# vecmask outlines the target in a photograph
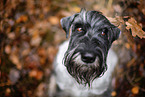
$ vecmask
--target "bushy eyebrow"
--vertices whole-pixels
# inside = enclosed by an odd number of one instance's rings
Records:
[[[78,22],[74,22],[73,24],[73,28],[76,28],[81,27],[85,29],[90,28],[90,25],[88,23]]]
[[[79,27],[79,26],[83,26],[85,24],[81,23],[73,23],[73,25]]]

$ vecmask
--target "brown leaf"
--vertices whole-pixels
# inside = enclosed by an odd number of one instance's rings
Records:
[[[18,23],[22,22],[26,22],[28,19],[29,18],[25,15],[23,15],[19,17],[16,21]]]
[[[80,12],[81,9],[79,9],[81,8],[76,6],[72,8],[72,11],[76,12]]]
[[[12,53],[11,52],[11,46],[9,45],[8,44],[5,48],[5,52],[8,54]]]
[[[145,38],[145,32],[143,31],[141,26],[137,24],[137,22],[134,18],[130,18],[126,23],[127,27],[125,28],[129,30],[130,28],[132,32],[132,36],[135,37],[137,36],[141,38]]]
[[[43,72],[38,70],[37,73],[36,79],[39,80],[41,80],[43,76]]]
[[[46,84],[44,83],[40,83],[36,90],[36,93],[37,97],[44,97],[45,93],[44,88],[45,90]]]
[[[139,92],[139,88],[140,87],[136,86],[134,87],[133,87],[131,91],[132,91],[133,94],[138,94]]]
[[[24,49],[21,54],[23,55],[21,56],[25,56],[29,54],[30,53],[30,49],[28,48],[29,49]]]
[[[112,97],[116,96],[117,95],[116,91],[113,91],[111,94]]]
[[[38,34],[37,34],[33,35],[33,37],[31,39],[30,44],[33,46],[39,46],[40,43],[42,39]]]
[[[125,47],[128,49],[130,49],[131,48],[129,43],[125,43]]]
[[[29,72],[29,76],[32,77],[36,77],[37,75],[37,70],[32,70]]]
[[[20,77],[20,72],[16,69],[11,69],[9,73],[9,78],[11,82],[11,84],[15,84],[18,80]]]
[[[17,65],[21,64],[17,55],[13,54],[10,55],[10,60],[16,65]]]
[[[56,53],[57,53],[57,49],[55,47],[51,46],[47,49],[47,51],[48,59],[51,64],[54,60]]]
[[[11,92],[10,88],[7,88],[6,90],[6,94],[12,93]]]
[[[52,16],[48,18],[48,20],[52,25],[56,25],[59,24],[59,20],[58,17],[54,16]]]
[[[124,20],[120,17],[114,17],[116,18],[108,17],[106,18],[113,24],[118,27],[119,26],[122,24],[124,24]]]
[[[40,60],[40,64],[43,65],[46,63],[46,58],[45,57],[41,57]]]
[[[33,71],[32,69],[29,73],[29,76],[37,79],[37,80],[41,80],[43,76],[43,72],[39,70],[35,69]]]
[[[8,34],[8,38],[13,40],[13,38],[14,40],[16,36],[14,32],[12,32]]]
[[[38,50],[38,54],[41,56],[46,56],[46,50],[43,48],[39,48]]]

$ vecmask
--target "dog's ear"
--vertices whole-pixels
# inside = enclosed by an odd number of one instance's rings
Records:
[[[113,36],[112,37],[112,41],[110,42],[112,42],[118,39],[121,33],[120,29],[115,26],[114,26],[110,29],[112,29]]]
[[[73,22],[75,18],[78,14],[74,14],[74,15],[67,17],[62,18],[60,21],[61,25],[63,29],[66,33],[66,38],[68,38],[69,34],[69,30],[71,26],[71,25]]]

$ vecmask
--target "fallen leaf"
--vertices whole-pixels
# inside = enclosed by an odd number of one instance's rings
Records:
[[[118,4],[114,4],[116,5],[113,5],[113,10],[114,8],[115,12],[122,13],[123,9],[122,11],[123,8]]]
[[[141,26],[137,24],[137,22],[134,18],[130,18],[126,23],[127,27],[125,28],[129,30],[130,28],[132,32],[132,36],[135,37],[137,36],[141,38],[141,39],[144,38],[145,38],[145,32],[143,31]]]
[[[39,80],[41,80],[43,76],[43,72],[38,70],[37,73],[36,79]]]
[[[29,73],[29,77],[36,77],[37,75],[37,70],[31,70]]]
[[[43,57],[41,58],[40,59],[40,64],[43,65],[46,63],[46,59],[47,58]]]
[[[39,70],[35,69],[33,71],[32,69],[29,73],[29,76],[37,79],[37,80],[41,80],[43,76],[43,72]]]
[[[57,53],[57,49],[55,47],[51,46],[47,49],[47,51],[48,59],[51,64],[54,60],[56,53]]]
[[[24,49],[21,54],[23,55],[21,56],[26,56],[30,53],[30,49]]]
[[[22,22],[26,22],[28,19],[29,18],[25,15],[23,15],[19,17],[16,21],[18,23]]]
[[[10,56],[10,60],[16,65],[20,64],[20,62],[18,56],[14,54],[11,54]]]
[[[133,87],[131,91],[132,91],[133,94],[138,94],[139,92],[139,88],[140,87],[136,86],[134,87]]]
[[[38,50],[38,54],[41,56],[46,56],[46,50],[43,48],[39,48]]]
[[[6,94],[12,93],[11,92],[10,88],[7,88],[6,90]]]
[[[33,36],[30,42],[31,45],[34,46],[39,46],[40,43],[42,39],[39,35],[34,35],[36,36]]]
[[[128,49],[130,49],[130,44],[129,43],[125,43],[125,47]]]
[[[11,19],[7,22],[12,26],[13,26],[15,22]]]
[[[11,52],[11,46],[9,45],[8,44],[5,48],[5,52],[8,54],[12,53]]]
[[[15,40],[15,34],[16,33],[12,32],[8,34],[8,38],[13,40],[14,38]]]
[[[12,84],[15,84],[18,80],[20,77],[20,72],[16,69],[11,69],[9,74],[9,78]]]
[[[75,12],[80,12],[81,9],[79,9],[81,8],[76,6],[71,9]]]
[[[121,17],[117,16],[115,18],[109,17],[106,18],[113,24],[118,27],[122,24],[124,24],[124,21]]]
[[[116,96],[117,95],[116,91],[113,91],[111,94],[112,97]]]
[[[48,20],[52,25],[56,25],[59,24],[59,20],[58,17],[54,16],[52,16],[48,18]]]
[[[44,91],[46,84],[44,83],[40,83],[36,90],[36,93],[37,97],[43,97],[45,93]]]

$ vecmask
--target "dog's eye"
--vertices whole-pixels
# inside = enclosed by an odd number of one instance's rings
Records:
[[[103,31],[101,33],[102,36],[105,36],[107,34],[108,30],[109,29],[103,29]]]
[[[102,32],[101,35],[104,36],[105,34],[105,32]]]
[[[82,32],[84,30],[81,28],[77,28],[78,33],[79,32]]]

